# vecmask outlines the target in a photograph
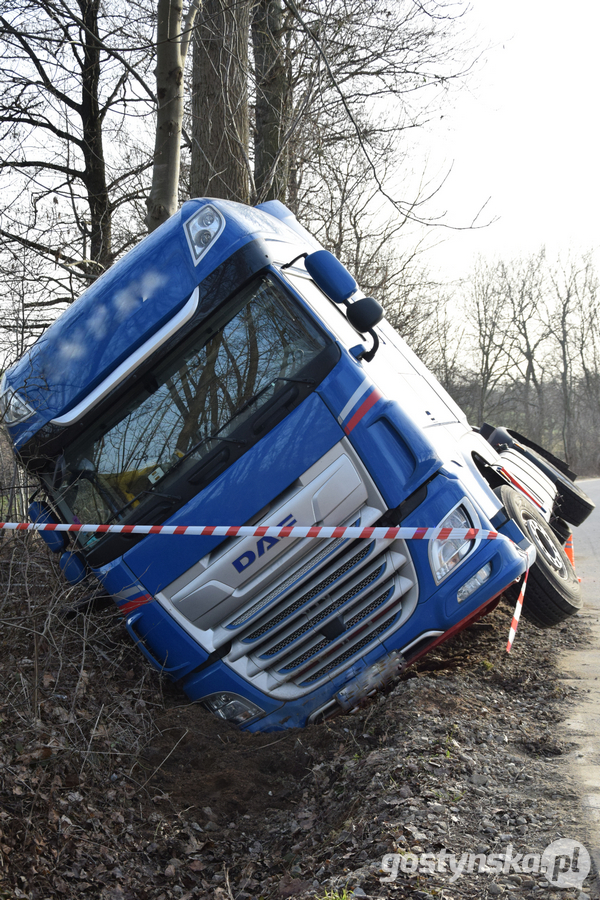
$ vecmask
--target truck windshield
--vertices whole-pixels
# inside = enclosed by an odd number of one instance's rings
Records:
[[[310,364],[331,342],[296,302],[268,275],[247,289],[201,325],[198,331],[155,369],[140,378],[134,395],[128,394],[122,405],[72,443],[57,460],[50,486],[55,501],[68,522],[103,523],[131,518],[133,512],[138,522],[146,500],[157,493],[165,497],[175,474],[196,468],[199,461],[218,446],[252,444],[243,427],[289,386],[289,382],[310,383]]]

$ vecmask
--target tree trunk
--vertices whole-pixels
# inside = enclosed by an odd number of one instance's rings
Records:
[[[100,75],[100,47],[98,39],[98,20],[99,0],[80,0],[79,5],[83,22],[86,28],[83,43],[81,117],[83,134],[82,149],[85,166],[83,181],[87,191],[90,213],[90,236],[89,271],[92,276],[99,276],[112,262],[111,225],[111,209],[106,177],[106,172],[102,133],[102,118],[98,99]]]
[[[184,102],[184,67],[192,28],[198,5],[197,0],[190,4],[183,31],[182,26],[182,0],[158,0],[157,39],[157,63],[155,71],[157,88],[157,116],[152,186],[147,202],[146,225],[150,233],[170,217],[177,209]]]
[[[289,148],[283,143],[288,125],[291,87],[289,69],[284,39],[284,13],[281,0],[258,0],[252,24],[252,34],[256,80],[255,149],[255,181],[258,203],[273,199],[286,200],[289,171]]]
[[[250,171],[248,158],[249,128],[247,81],[248,63],[249,5],[245,0],[231,4],[223,0],[205,0],[194,42],[192,101],[192,157],[190,179],[190,193],[192,197],[211,196],[248,203]]]

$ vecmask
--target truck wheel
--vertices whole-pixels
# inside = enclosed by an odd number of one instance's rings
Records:
[[[573,526],[580,526],[595,508],[593,501],[572,481],[549,461],[532,449],[528,448],[525,455],[555,484],[558,496],[555,504],[554,513],[562,518]]]
[[[523,605],[523,615],[539,628],[550,627],[564,621],[578,611],[582,605],[581,589],[575,571],[558,539],[548,524],[529,501],[518,491],[508,486],[503,486],[500,491],[503,504],[507,512],[535,547],[537,554],[536,561],[530,570]],[[509,599],[516,601],[519,590],[519,585],[514,585],[505,592]]]

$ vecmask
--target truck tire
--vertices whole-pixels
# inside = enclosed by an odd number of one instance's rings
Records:
[[[535,547],[537,552],[536,562],[530,569],[523,605],[523,615],[537,627],[544,628],[561,623],[577,612],[582,606],[581,588],[574,569],[558,539],[549,525],[530,502],[520,492],[509,486],[503,486],[500,490],[502,502],[508,514]],[[519,590],[519,585],[513,585],[505,593],[510,600],[516,601]]]
[[[540,470],[555,484],[558,496],[555,504],[554,513],[573,526],[580,526],[595,508],[593,501],[572,481],[563,473],[551,463],[532,449],[528,448],[524,455],[537,465]]]

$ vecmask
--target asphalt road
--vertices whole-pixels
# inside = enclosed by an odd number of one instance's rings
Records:
[[[577,571],[581,578],[586,606],[600,610],[600,478],[586,479],[581,479],[576,482],[596,504],[597,508],[583,524],[574,530],[575,555]]]
[[[577,784],[582,797],[582,819],[589,836],[589,848],[597,865],[600,858],[600,478],[578,480],[578,484],[596,504],[597,508],[583,525],[574,530],[574,545],[576,570],[581,580],[584,602],[584,607],[580,614],[592,630],[593,636],[592,646],[564,653],[561,658],[565,679],[579,689],[579,698],[564,725],[566,739],[576,742],[576,749],[569,754],[565,761],[571,777]]]

